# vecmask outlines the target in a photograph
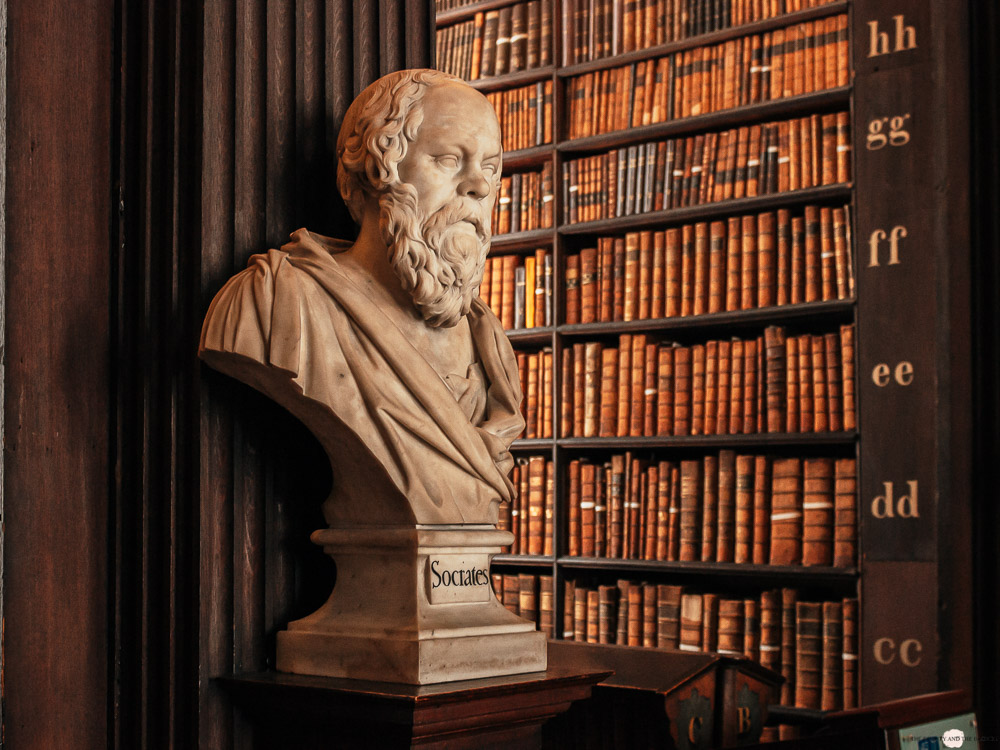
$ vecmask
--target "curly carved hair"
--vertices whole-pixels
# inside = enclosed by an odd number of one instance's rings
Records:
[[[429,69],[415,69],[394,72],[380,78],[366,88],[353,102],[345,115],[337,143],[338,167],[338,187],[355,221],[361,223],[363,207],[368,196],[381,196],[392,186],[399,183],[398,165],[406,155],[408,144],[414,140],[423,119],[423,109],[420,103],[428,88],[449,81],[462,81],[456,76]]]

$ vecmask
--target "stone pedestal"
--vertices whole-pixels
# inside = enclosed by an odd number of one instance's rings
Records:
[[[512,541],[512,534],[487,526],[459,526],[329,529],[315,531],[312,537],[337,563],[337,580],[334,592],[324,606],[308,617],[293,622],[277,636],[277,670],[286,672],[420,685],[542,671],[546,670],[546,638],[532,623],[512,614],[495,598],[490,581],[490,557]]]

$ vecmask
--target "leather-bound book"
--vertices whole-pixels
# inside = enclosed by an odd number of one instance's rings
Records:
[[[535,353],[527,356],[528,375],[527,380],[527,390],[525,394],[526,408],[526,420],[525,437],[529,439],[539,437],[537,430],[540,379],[539,366],[539,354]]]
[[[812,337],[808,334],[804,334],[798,337],[798,352],[799,374],[798,378],[799,402],[799,432],[812,432],[815,425],[812,368]]]
[[[702,650],[713,652],[717,650],[718,646],[719,606],[719,595],[712,593],[704,593],[702,597]]]
[[[587,392],[586,383],[586,372],[587,364],[586,347],[584,343],[577,342],[572,345],[573,357],[572,405],[573,423],[572,432],[565,436],[584,437],[585,411],[585,404]]]
[[[845,325],[840,327],[841,373],[843,420],[843,429],[850,431],[856,429],[855,366],[854,325]]]
[[[618,592],[618,605],[616,623],[616,634],[615,641],[616,645],[628,646],[628,633],[630,602],[629,593],[633,584],[627,580],[619,579],[616,585]]]
[[[811,339],[811,365],[813,400],[813,432],[826,432],[829,428],[827,390],[826,386],[827,368],[825,357],[825,337],[821,335],[813,335]]]
[[[768,590],[761,593],[760,604],[760,664],[776,672],[781,672],[781,595],[779,590]]]
[[[554,463],[550,460],[545,461],[545,484],[544,507],[544,532],[543,554],[551,557],[554,553],[554,506],[555,496],[554,487],[555,483],[554,478]]]
[[[625,515],[626,491],[626,472],[625,455],[617,454],[611,457],[611,468],[609,480],[608,505],[608,547],[607,556],[611,558],[619,558],[624,557],[623,543],[625,533],[624,529],[626,521]]]
[[[835,208],[832,213],[834,259],[836,286],[836,299],[847,299],[853,296],[853,266],[848,239],[847,214],[845,208]]]
[[[752,338],[743,343],[744,358],[743,375],[743,397],[742,401],[743,415],[742,423],[743,433],[748,434],[757,432],[757,408],[758,402],[757,395],[758,377],[759,373],[758,368],[758,342]]]
[[[790,292],[791,288],[791,217],[789,209],[779,209],[777,213],[776,226],[776,273],[775,299],[774,305],[785,305],[791,302]]]
[[[718,653],[729,656],[739,657],[743,655],[744,637],[744,600],[722,599],[718,603],[718,632],[717,649]]]
[[[786,392],[785,411],[786,415],[785,426],[785,432],[795,433],[800,431],[799,371],[798,348],[799,341],[796,336],[786,337],[785,346],[785,363],[786,367],[785,388]]]
[[[735,548],[733,561],[737,563],[751,563],[753,558],[753,540],[754,520],[753,515],[754,473],[755,457],[748,455],[738,455],[736,461]]]
[[[666,272],[666,232],[660,231],[653,234],[653,248],[651,282],[650,317],[654,319],[662,318],[665,314]]]
[[[753,519],[753,539],[752,560],[754,564],[761,565],[768,564],[770,553],[771,484],[771,461],[767,456],[759,455],[755,457],[754,480]]]
[[[573,437],[573,410],[574,402],[573,379],[574,359],[572,346],[568,346],[561,351],[561,361],[559,385],[560,389],[559,400],[559,437]]]
[[[820,119],[821,159],[820,177],[822,185],[831,185],[837,183],[837,134],[836,113],[823,114]]]
[[[580,253],[567,256],[564,283],[565,323],[570,325],[579,323],[581,314],[580,305]]]
[[[823,336],[824,350],[824,360],[826,371],[826,406],[828,429],[832,431],[843,431],[843,415],[840,352],[840,341],[837,333],[828,333]]]
[[[638,318],[639,296],[640,236],[638,232],[632,232],[625,235],[625,271],[623,320],[628,321]]]
[[[657,585],[645,583],[641,586],[642,596],[642,647],[655,648],[657,644]]]
[[[687,347],[675,347],[673,361],[674,369],[673,435],[691,435],[691,349]]]
[[[775,305],[777,296],[776,291],[777,278],[776,267],[775,232],[775,214],[770,212],[764,212],[757,217],[757,275],[757,307],[766,307]]]
[[[781,636],[781,673],[784,679],[781,688],[781,704],[786,705],[794,705],[795,700],[796,652],[797,641],[796,636],[797,608],[798,591],[791,588],[782,588],[781,593],[782,608],[781,621],[782,625]]]
[[[834,460],[829,458],[805,459],[803,470],[803,566],[827,566],[833,563],[834,487]]]
[[[580,302],[580,312],[579,323],[591,323],[597,321],[598,271],[598,256],[596,248],[582,249],[579,255],[580,259],[580,282],[579,286]]]
[[[710,237],[709,242],[708,299],[707,312],[712,313],[726,311],[727,281],[727,267],[726,224],[722,221],[713,221],[710,226],[709,233]]]
[[[597,634],[598,638],[597,642],[603,644],[614,644],[615,636],[617,601],[618,590],[616,586],[608,585],[600,585],[597,590],[598,606],[597,619],[598,623]]]
[[[731,392],[731,342],[723,340],[718,342],[718,391],[716,415],[716,434],[728,434]]]
[[[659,345],[657,356],[657,412],[656,435],[673,435],[674,413],[674,354],[675,348],[667,344]]]
[[[508,72],[514,72],[524,70],[527,62],[527,3],[517,3],[511,7],[510,52]]]
[[[554,608],[554,600],[553,577],[550,575],[538,575],[539,602],[539,628],[547,637],[551,639],[555,637]]]
[[[694,256],[695,248],[694,225],[684,225],[681,229],[681,284],[680,297],[681,303],[680,316],[688,316],[694,313],[694,290],[695,267]]]
[[[716,534],[718,528],[719,456],[707,455],[703,458],[701,504],[701,544],[700,555],[696,558],[704,562],[715,561],[717,545]]]
[[[575,584],[572,580],[568,580],[563,583],[563,631],[562,636],[563,640],[571,641],[576,640],[575,629]]]
[[[783,328],[776,326],[769,326],[765,331],[764,337],[765,347],[765,379],[766,431],[771,432],[781,432],[785,431],[786,379],[786,336]]]
[[[731,343],[731,360],[729,386],[730,395],[729,404],[729,434],[739,434],[743,432],[744,363],[744,341],[734,340]]]
[[[594,465],[588,462],[576,462],[579,468],[581,533],[580,554],[585,557],[595,557],[595,537],[596,533],[595,520],[595,496],[597,488],[597,480]],[[570,472],[570,481],[573,482],[573,467],[571,463]]]
[[[653,258],[653,231],[641,231],[639,235],[639,262],[637,288],[637,304],[636,319],[646,319],[650,318],[652,286]]]
[[[619,406],[618,397],[619,349],[609,348],[601,351],[600,420],[599,436],[604,437],[615,437]]]
[[[582,520],[581,463],[578,459],[570,460],[567,470],[568,507],[567,538],[567,553],[571,556],[580,556],[582,540]],[[592,534],[592,516],[590,533]],[[592,512],[592,499],[590,501]],[[592,536],[590,542],[592,546]]]
[[[574,590],[574,600],[573,605],[574,621],[573,626],[574,636],[574,640],[578,642],[587,642],[588,632],[588,612],[587,608],[588,600],[588,589],[577,586]]]
[[[835,711],[842,708],[843,678],[843,623],[842,606],[841,602],[822,602],[822,657],[821,698],[820,709],[827,711]]]
[[[714,340],[706,343],[705,348],[705,377],[704,400],[704,434],[709,435],[717,434],[718,428],[717,420],[718,416],[719,376],[719,356],[718,351],[720,342]]]
[[[503,574],[491,574],[491,582],[494,593],[498,601],[503,602]]]
[[[645,334],[636,334],[631,337],[631,352],[630,361],[631,365],[628,414],[629,418],[628,428],[626,435],[637,437],[643,435],[645,412],[646,358],[646,346],[647,338]]]
[[[804,301],[809,302],[822,300],[821,271],[820,230],[819,207],[810,205],[805,207],[805,294]]]
[[[671,463],[666,461],[659,461],[657,472],[658,484],[657,489],[655,547],[653,559],[662,561],[667,560],[668,550],[671,485],[673,473],[673,467]]]
[[[681,650],[695,652],[702,650],[702,596],[698,594],[682,594],[681,601],[680,624],[680,631],[678,647]]]
[[[508,6],[500,9],[496,42],[496,56],[494,69],[491,74],[498,76],[510,72],[512,16],[512,8]]]
[[[553,393],[553,353],[551,347],[546,347],[540,353],[540,365],[541,369],[540,380],[539,407],[537,432],[541,438],[551,438],[553,434],[553,405],[552,401]]]
[[[847,112],[838,112],[836,116],[836,121],[837,135],[836,142],[837,164],[837,183],[846,183],[850,181],[850,174],[851,144],[850,138],[849,115]]]
[[[617,391],[615,397],[615,419],[610,436],[624,437],[629,435],[630,415],[632,400],[632,365],[631,361],[632,353],[632,335],[623,333],[619,338],[617,369]]]
[[[691,427],[690,434],[695,435],[704,434],[705,388],[705,346],[701,344],[696,344],[691,347]]]
[[[797,216],[791,219],[790,287],[790,304],[798,304],[805,300],[805,217]]]
[[[772,492],[772,509],[770,531],[771,540],[770,565],[797,565],[802,563],[803,507],[803,486],[802,461],[798,458],[775,459],[773,467]]]
[[[834,539],[833,562],[834,567],[852,568],[857,565],[857,468],[856,459],[850,458],[836,459],[834,469],[835,473],[834,494]]]
[[[606,557],[608,547],[607,540],[608,535],[607,510],[607,478],[610,473],[607,465],[595,466],[594,515],[595,522],[594,541],[594,557]]]
[[[586,638],[586,642],[591,643],[599,643],[599,592],[594,589],[587,590],[586,609],[587,623]]]
[[[518,574],[519,607],[519,615],[532,622],[538,623],[538,596],[537,591],[538,583],[537,576],[529,574]]]
[[[656,586],[657,607],[656,647],[663,649],[676,649],[679,643],[681,598],[683,590],[681,586],[660,584]]]
[[[819,225],[820,243],[820,298],[825,301],[837,299],[837,283],[832,210],[828,207],[821,207]]]
[[[744,599],[744,656],[755,661],[759,661],[760,627],[759,604],[756,599]]]
[[[681,250],[681,231],[676,228],[670,228],[665,231],[665,314],[668,318],[680,316],[681,312],[681,285],[682,273]]]
[[[718,459],[717,522],[715,559],[719,562],[730,562],[734,561],[735,543],[736,481],[736,456],[733,450],[721,450]]]
[[[526,4],[526,12],[527,25],[525,45],[524,69],[532,69],[539,66],[541,47],[541,0],[530,0]]]
[[[701,462],[696,460],[681,461],[680,518],[679,561],[695,561],[699,559],[700,550],[701,520]]]
[[[626,481],[626,520],[625,531],[626,537],[623,544],[623,555],[631,560],[640,558],[641,544],[642,493],[643,482],[642,478],[645,462],[631,457],[631,453],[626,453],[627,476]]]
[[[659,344],[647,342],[645,347],[644,356],[645,367],[644,376],[643,403],[643,414],[642,427],[639,434],[646,436],[653,436],[657,434],[657,412],[658,406],[657,402],[658,386],[658,360]]]
[[[693,300],[692,315],[702,315],[708,312],[709,302],[709,231],[707,222],[698,222],[694,227],[694,247]]]
[[[529,487],[528,522],[528,554],[535,555],[543,555],[544,543],[544,511],[545,489],[545,458],[538,456],[529,457],[528,475]]]
[[[643,604],[643,585],[635,583],[631,583],[628,589],[628,607],[627,640],[627,646],[643,646],[642,639],[644,617]]]
[[[680,466],[673,465],[671,471],[671,494],[668,509],[668,520],[667,561],[677,561],[679,557],[680,523],[680,515],[681,501],[680,497],[681,487]]]
[[[783,121],[776,124],[778,136],[778,143],[779,157],[777,161],[777,184],[776,188],[777,192],[788,192],[790,183],[790,137],[791,123],[788,121]]]
[[[850,709],[858,707],[858,676],[859,644],[858,599],[846,598],[842,602],[842,649],[841,658],[843,670],[842,675],[842,709]]]
[[[587,342],[585,346],[584,368],[585,378],[584,413],[583,437],[593,437],[599,434],[601,403],[602,375],[602,348],[599,342]]]

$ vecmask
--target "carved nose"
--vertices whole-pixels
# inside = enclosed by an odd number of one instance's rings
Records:
[[[478,172],[467,177],[459,187],[459,192],[463,195],[478,200],[485,198],[489,193],[489,184],[483,175]]]

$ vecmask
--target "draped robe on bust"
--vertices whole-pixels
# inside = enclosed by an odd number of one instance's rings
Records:
[[[328,522],[337,525],[496,523],[498,501],[512,500],[510,443],[523,427],[520,382],[512,349],[495,315],[476,297],[468,317],[476,358],[465,377],[451,375],[443,379],[387,315],[346,274],[335,256],[351,245],[299,229],[282,249],[251,257],[247,269],[230,279],[213,300],[202,329],[199,354],[209,365],[251,385],[288,408],[315,434],[330,457],[334,475],[333,493],[323,508]]]

